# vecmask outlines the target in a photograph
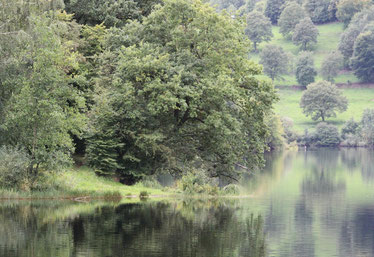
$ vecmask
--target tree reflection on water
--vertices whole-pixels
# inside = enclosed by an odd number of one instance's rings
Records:
[[[46,202],[40,203],[0,204],[0,256],[16,257],[29,256],[139,256],[216,256],[221,257],[238,256],[265,257],[265,242],[262,217],[251,214],[245,217],[237,211],[239,207],[237,201],[214,201],[182,200],[180,201],[166,202],[115,204],[96,203],[88,204],[63,203],[59,204]]]

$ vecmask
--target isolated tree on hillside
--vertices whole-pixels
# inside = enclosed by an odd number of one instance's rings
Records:
[[[278,21],[278,24],[280,28],[280,34],[281,32],[284,37],[287,37],[292,34],[294,30],[296,25],[303,19],[307,16],[306,12],[305,11],[300,5],[295,2],[289,2],[285,8],[282,12]]]
[[[374,23],[372,23],[373,29],[361,33],[357,38],[354,45],[354,49],[353,56],[351,60],[351,66],[356,76],[363,81],[368,82],[374,82]]]
[[[317,38],[319,33],[317,28],[309,17],[302,19],[296,26],[292,37],[292,41],[297,45],[301,45],[302,50],[306,50],[308,45],[312,43],[317,43]]]
[[[341,53],[337,51],[333,51],[327,55],[324,60],[322,64],[320,72],[323,78],[330,82],[334,82],[334,78],[338,75],[339,70],[342,68],[343,64],[343,57]]]
[[[270,40],[273,35],[272,32],[272,26],[269,18],[268,18],[261,13],[257,11],[252,11],[254,12],[249,13],[247,17],[247,25],[245,31],[245,33],[253,43],[254,47],[254,51],[257,51],[257,44],[266,41],[266,42]]]
[[[260,64],[262,64],[264,73],[269,76],[272,80],[273,81],[277,78],[282,78],[281,75],[287,73],[290,65],[290,60],[289,56],[285,53],[281,47],[274,45],[266,45],[262,50],[260,56]]]
[[[342,112],[346,111],[348,104],[348,100],[337,87],[329,82],[325,81],[322,81],[308,85],[307,89],[303,92],[300,103],[300,107],[303,109],[303,113],[307,116],[311,116],[312,120],[317,120],[321,118],[323,122],[327,118],[332,117],[336,117],[336,112]]]
[[[337,10],[336,15],[338,20],[343,22],[345,26],[346,27],[347,27],[354,15],[365,9],[365,8],[370,6],[371,2],[370,0],[341,0],[337,5]]]
[[[283,6],[285,2],[285,0],[267,0],[266,5],[265,11],[265,15],[271,20],[272,24],[277,24],[278,22],[278,20],[283,10]]]
[[[307,52],[303,51],[302,53],[301,51],[296,61],[296,78],[299,84],[303,86],[307,86],[309,84],[314,82],[315,80],[315,76],[317,75],[317,71],[314,67],[314,63],[311,52]]]

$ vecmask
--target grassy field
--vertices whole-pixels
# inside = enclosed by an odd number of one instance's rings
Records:
[[[294,129],[299,132],[303,132],[305,128],[309,129],[315,126],[319,121],[312,121],[310,117],[306,117],[302,112],[302,110],[299,105],[300,99],[303,91],[284,89],[286,90],[279,90],[278,93],[280,97],[280,101],[275,105],[275,112],[281,116],[284,116],[292,118],[294,122]],[[341,127],[346,120],[353,118],[358,122],[361,118],[363,111],[368,108],[374,108],[374,89],[364,89],[366,88],[358,89],[354,89],[343,89],[343,94],[347,97],[349,102],[347,111],[342,113],[338,113],[336,118],[331,118],[327,119],[327,123],[328,122]]]
[[[341,35],[343,31],[343,24],[336,22],[333,23],[318,25],[319,34],[317,44],[313,46],[310,50],[314,52],[313,57],[314,55],[315,68],[319,71],[322,63],[326,55],[330,52],[338,49],[339,40]],[[293,54],[295,58],[300,50],[299,46],[294,45],[291,40],[286,40],[279,32],[279,27],[275,26],[273,28],[273,34],[274,36],[270,42],[264,42],[259,45],[259,51],[267,44],[274,44],[282,47],[284,50]],[[334,79],[336,83],[358,82],[358,79],[350,72],[343,72]],[[298,85],[294,74],[283,75],[284,80],[276,80],[275,83],[277,85]],[[251,54],[250,58],[258,63],[260,61],[259,54]],[[316,81],[323,79],[319,76],[317,76]]]

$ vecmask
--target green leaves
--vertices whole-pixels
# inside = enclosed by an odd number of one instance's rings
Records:
[[[311,116],[313,120],[318,120],[320,117],[324,122],[326,118],[331,117],[335,117],[337,111],[342,112],[347,109],[348,101],[336,87],[336,86],[330,83],[325,81],[318,82],[308,85],[307,90],[303,94],[300,102],[300,106],[303,110],[306,116]]]
[[[140,23],[131,23],[125,28],[139,27],[140,34],[134,30],[128,30],[128,38],[134,39],[131,46],[123,40],[121,49],[112,48],[109,44],[103,56],[105,75],[98,82],[100,93],[97,98],[97,103],[92,112],[92,131],[88,155],[93,159],[100,160],[94,149],[96,139],[109,134],[113,142],[108,151],[115,154],[118,165],[117,171],[124,176],[148,174],[163,171],[178,173],[196,168],[203,169],[211,176],[236,176],[235,164],[240,162],[252,168],[261,164],[266,128],[263,124],[263,118],[270,109],[275,96],[272,86],[258,81],[252,76],[260,73],[260,67],[247,59],[249,43],[243,36],[244,26],[226,15],[217,14],[210,6],[197,1],[183,0],[184,1],[168,0]],[[106,74],[106,63],[112,67],[112,71]],[[103,168],[111,169],[112,165]],[[123,147],[115,145],[123,143]],[[90,164],[101,167],[93,162]]]

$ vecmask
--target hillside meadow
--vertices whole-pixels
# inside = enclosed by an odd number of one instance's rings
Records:
[[[335,22],[327,24],[317,25],[319,31],[318,42],[309,50],[314,52],[313,54],[315,66],[318,72],[319,71],[325,56],[328,55],[331,51],[339,49],[338,48],[340,37],[343,32],[343,24],[339,22]],[[291,40],[286,39],[280,34],[278,26],[273,26],[272,33],[273,31],[273,37],[271,41],[267,42],[262,42],[258,48],[260,52],[263,47],[268,44],[272,44],[280,46],[287,52],[291,53],[295,60],[300,50],[300,47],[293,44]],[[355,83],[359,81],[354,75],[351,71],[341,71],[339,75],[335,79],[335,83]],[[284,86],[296,85],[298,84],[296,80],[295,76],[292,72],[292,74],[283,75],[283,80],[275,80],[275,85],[286,85]],[[260,62],[259,53],[251,53],[250,58],[256,62]],[[318,74],[315,81],[323,79]]]
[[[302,110],[299,105],[300,99],[303,91],[299,90],[283,89],[285,90],[279,90],[278,92],[280,100],[275,106],[275,111],[278,115],[287,117],[291,118],[294,122],[294,129],[299,132],[303,132],[307,128],[309,129],[315,126],[320,121],[313,121],[310,117],[306,117],[302,112]],[[370,108],[374,108],[374,89],[364,88],[354,88],[350,89],[341,89],[348,100],[348,108],[346,112],[336,114],[338,116],[334,118],[328,118],[327,122],[335,125],[341,128],[345,121],[353,118],[358,122],[361,118],[364,110]]]

